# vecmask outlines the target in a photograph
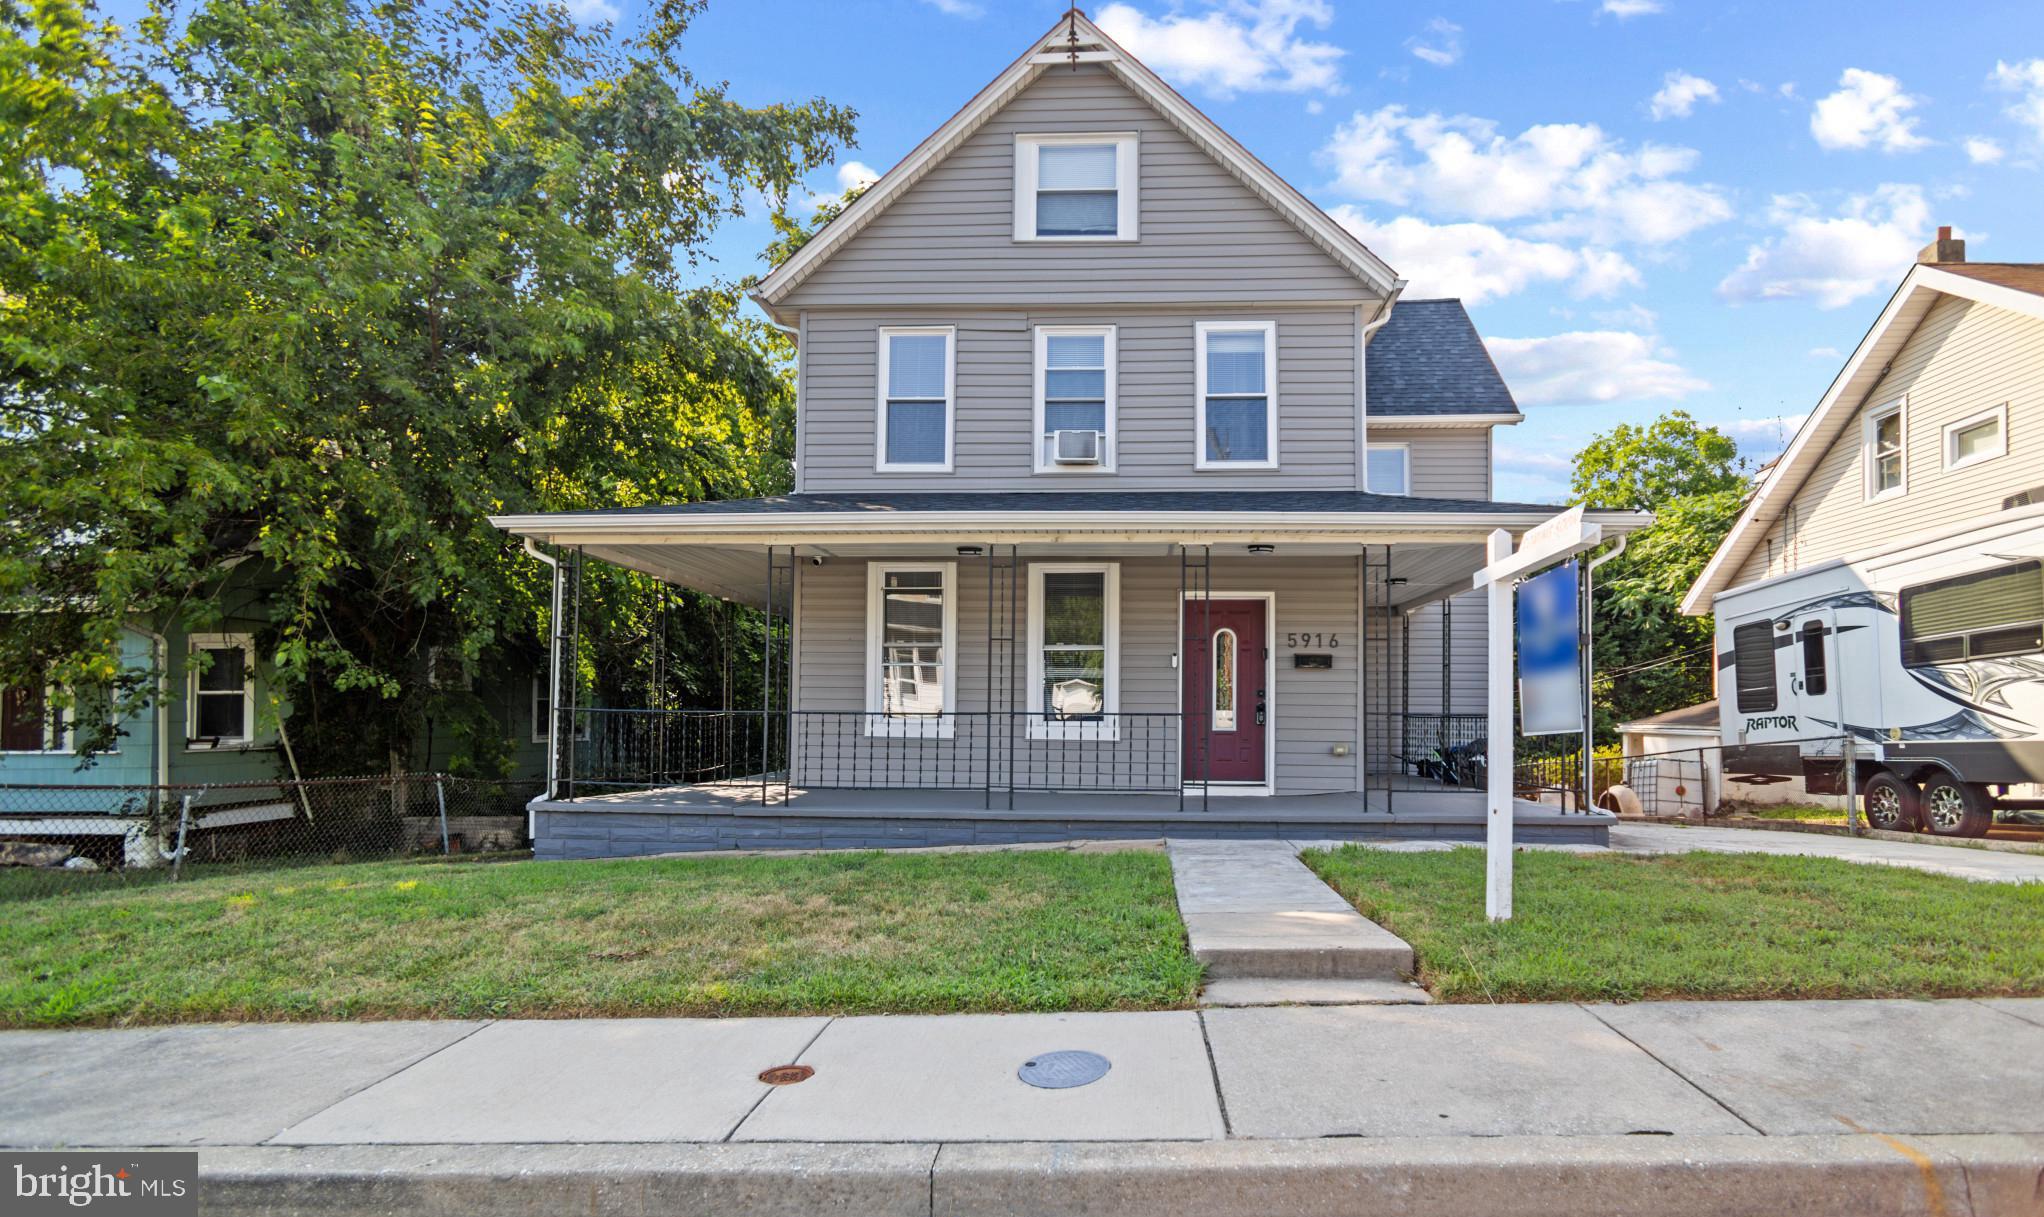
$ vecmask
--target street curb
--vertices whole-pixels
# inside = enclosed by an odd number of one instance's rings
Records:
[[[743,1217],[822,1213],[948,1217],[1025,1213],[1035,1217],[1359,1217],[1571,1217],[1649,1213],[1657,1217],[1863,1217],[1874,1213],[1956,1217],[2037,1217],[2044,1212],[2044,1136],[1858,1136],[1389,1138],[1155,1143],[568,1145],[273,1147],[219,1147],[200,1150],[202,1207],[207,1214],[337,1215],[405,1213],[431,1217],[477,1214],[535,1217],[573,1212],[625,1217]]]

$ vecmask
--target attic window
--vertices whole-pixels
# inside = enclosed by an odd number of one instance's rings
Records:
[[[1065,133],[1016,136],[1015,240],[1022,241],[1133,241],[1137,234],[1137,136],[1127,133]]]

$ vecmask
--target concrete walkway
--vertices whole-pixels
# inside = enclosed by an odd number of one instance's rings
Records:
[[[0,1146],[200,1146],[206,1212],[599,1212],[607,1214],[908,1213],[1324,1214],[1851,1213],[2038,1213],[2044,1182],[2044,1000],[1283,1008],[1067,1015],[323,1024],[0,1033]],[[1091,1085],[1045,1091],[1022,1084],[1015,1070],[1043,1052],[1073,1049],[1101,1053],[1112,1068]],[[771,1088],[756,1073],[789,1062],[814,1066],[810,1080]]]
[[[1167,844],[1181,916],[1186,926],[1190,951],[1208,968],[1201,1003],[1212,1007],[1288,1004],[1418,1004],[1430,1000],[1424,989],[1408,981],[1414,970],[1414,952],[1404,940],[1363,917],[1298,859],[1295,847],[1284,841],[1217,841],[1170,839]]]
[[[1828,857],[1858,863],[1903,867],[1978,881],[2009,882],[2044,882],[2044,855],[1991,851],[1951,845],[1782,831],[1625,823],[1610,829],[1610,849],[1624,853],[1657,854],[1699,851]]]

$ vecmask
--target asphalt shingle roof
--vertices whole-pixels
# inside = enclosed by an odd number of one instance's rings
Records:
[[[1367,402],[1371,415],[1517,414],[1518,407],[1459,299],[1400,300],[1394,305],[1391,318],[1371,339],[1367,353]]]

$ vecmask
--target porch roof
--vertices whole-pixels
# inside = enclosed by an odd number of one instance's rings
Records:
[[[749,604],[760,599],[765,550],[782,546],[802,556],[918,555],[922,546],[937,554],[960,544],[1039,546],[1083,542],[1097,554],[1168,554],[1174,546],[1285,542],[1288,553],[1354,553],[1359,545],[1400,545],[1412,560],[1402,602],[1415,603],[1467,587],[1467,576],[1481,565],[1482,540],[1495,528],[1519,534],[1561,511],[1556,506],[1379,495],[1359,491],[1120,491],[852,494],[800,494],[741,500],[492,517],[492,523],[510,533],[548,543],[582,547],[588,555]],[[1651,521],[1644,512],[1588,512],[1611,535],[1627,533]]]

